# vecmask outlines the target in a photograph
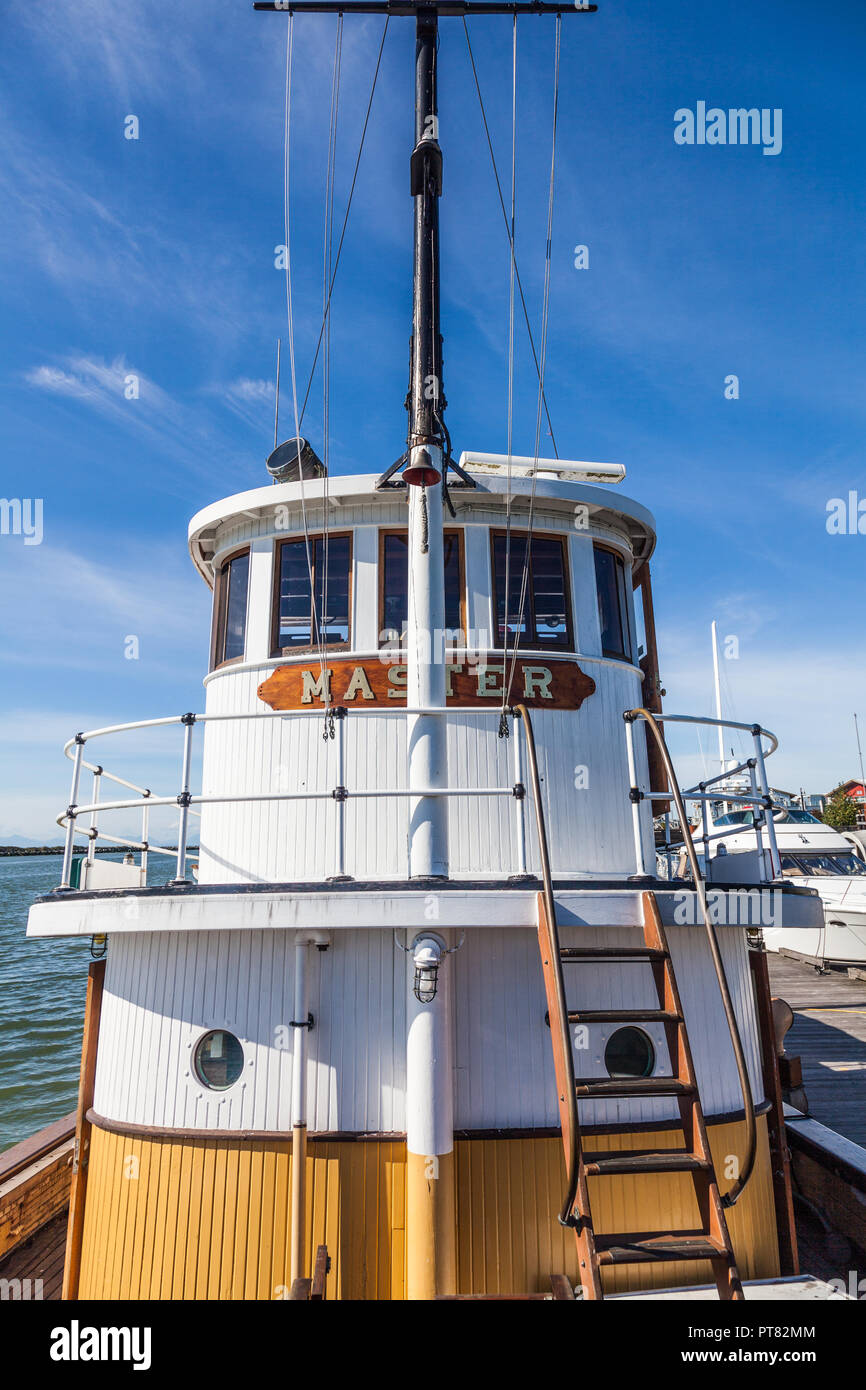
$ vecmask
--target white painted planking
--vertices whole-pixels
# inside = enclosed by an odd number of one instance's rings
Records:
[[[113,938],[107,966],[94,1107],[107,1118],[130,1123],[180,1128],[284,1130],[290,1127],[293,967],[292,933],[255,931],[158,935],[130,934]],[[316,1022],[308,1040],[308,1126],[315,1131],[400,1132],[404,1129],[406,962],[389,929],[336,932],[327,952],[309,951],[310,1007]],[[454,970],[455,1127],[461,1129],[555,1127],[557,1107],[545,1000],[535,932],[489,928],[466,933],[464,944],[451,959]],[[668,929],[706,1115],[729,1113],[741,1107],[737,1077],[718,991],[703,934],[687,927]],[[602,964],[566,967],[569,1007],[657,1007],[647,967]],[[762,1097],[751,982],[743,932],[731,928],[721,934],[721,945],[757,1101]],[[246,1059],[241,1079],[225,1092],[208,1092],[193,1075],[194,1044],[211,1028],[227,1028],[240,1038]],[[583,1123],[623,1123],[674,1118],[677,1108],[667,1099],[581,1102]],[[578,1073],[604,1076],[603,1051],[611,1026],[591,1025],[585,1066],[577,1059]],[[562,929],[563,944],[616,944],[628,939],[621,929]],[[661,1075],[670,1072],[662,1031],[650,1025]]]
[[[533,715],[553,868],[558,874],[624,876],[634,871],[623,711],[640,700],[640,680],[633,668],[613,661],[587,660],[582,664],[598,686],[579,711],[536,711]],[[335,805],[329,799],[298,802],[247,802],[202,806],[200,882],[320,881],[335,872],[334,847]],[[205,724],[204,794],[240,795],[244,792],[331,791],[336,782],[336,744],[322,738],[323,722],[315,717],[289,715],[285,719],[237,720]],[[406,876],[407,799],[352,799],[352,790],[406,786],[405,716],[396,711],[347,719],[346,725],[346,871],[356,878],[400,878]],[[453,876],[505,878],[516,870],[513,798],[453,798],[448,807]],[[449,778],[452,786],[513,786],[511,740],[498,739],[496,714],[453,715],[449,731]],[[256,708],[256,689],[270,668],[227,670],[207,686],[207,713],[241,712]],[[530,863],[539,863],[530,799],[524,801]],[[646,788],[646,760],[642,737],[636,739],[640,781]],[[649,835],[649,806],[641,810]]]

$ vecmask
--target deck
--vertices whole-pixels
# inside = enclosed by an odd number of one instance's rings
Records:
[[[61,1300],[67,1225],[67,1212],[63,1211],[0,1261],[0,1279],[8,1281],[31,1280],[30,1298],[48,1301]],[[33,1281],[42,1281],[41,1290]],[[22,1290],[19,1296],[26,1296],[26,1291]],[[15,1298],[15,1292],[8,1297]]]
[[[772,995],[784,998],[795,1013],[795,1022],[785,1040],[786,1053],[802,1058],[804,1085],[812,1117],[862,1147],[866,1147],[866,981],[850,980],[844,970],[821,976],[811,965],[770,952],[768,959]]]

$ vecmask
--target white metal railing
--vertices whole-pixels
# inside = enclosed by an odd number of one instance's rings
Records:
[[[766,774],[765,759],[778,749],[778,740],[774,734],[758,725],[706,717],[653,713],[654,722],[692,724],[745,731],[753,737],[753,756],[711,778],[706,779],[687,789],[679,789],[683,803],[696,802],[701,806],[701,839],[704,851],[704,874],[709,879],[709,846],[711,841],[742,833],[745,827],[741,822],[710,834],[708,804],[721,800],[756,808],[753,824],[757,842],[759,872],[764,876],[764,856],[763,833],[766,828],[772,879],[781,877],[781,862],[777,843],[773,814],[774,806]],[[644,876],[647,871],[640,803],[645,800],[669,802],[672,798],[672,790],[642,792],[637,785],[634,739],[634,723],[644,715],[644,711],[632,710],[624,714],[637,873]],[[708,789],[744,773],[748,775],[751,789],[748,795],[735,794],[725,788],[714,795]],[[666,810],[665,817],[667,855],[672,852],[669,814]],[[771,742],[767,748],[762,745],[764,736]]]
[[[513,799],[516,873],[526,875],[526,834],[523,806],[525,794],[522,778],[523,758],[521,720],[511,709],[506,714],[511,725],[513,782],[511,786],[426,788],[371,787],[350,789],[345,784],[347,716],[427,714],[493,716],[501,720],[501,710],[470,706],[373,708],[336,706],[327,713],[321,708],[293,711],[265,711],[218,714],[188,714],[108,726],[76,734],[63,749],[73,763],[69,805],[56,821],[66,832],[60,889],[70,889],[75,836],[82,833],[88,837],[87,864],[92,864],[97,838],[141,854],[140,867],[144,879],[149,851],[176,858],[174,886],[192,882],[187,877],[187,851],[190,815],[199,815],[196,806],[256,802],[335,801],[334,878],[345,879],[345,821],[347,801],[386,798],[455,797],[509,797]],[[193,794],[191,783],[194,728],[199,724],[244,720],[288,719],[326,717],[326,737],[335,741],[336,762],[334,786],[324,790]],[[83,758],[85,746],[93,740],[118,734],[175,725],[183,728],[179,793],[162,797]],[[177,848],[154,845],[148,841],[149,814],[156,807],[178,807]],[[98,823],[103,813],[141,809],[141,837],[139,841],[106,833]],[[99,796],[103,777],[138,794],[134,797],[104,801]],[[78,803],[82,772],[93,773],[93,800],[88,803]],[[75,830],[80,816],[90,818],[83,832]]]

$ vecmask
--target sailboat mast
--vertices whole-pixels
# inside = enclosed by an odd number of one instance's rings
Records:
[[[721,720],[723,716],[722,711],[717,629],[717,624],[715,619],[712,623],[712,639],[716,714],[716,719]],[[724,731],[720,723],[717,730],[719,751],[720,771],[724,773],[726,762],[724,748]]]

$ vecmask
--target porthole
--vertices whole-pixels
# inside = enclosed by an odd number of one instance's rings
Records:
[[[202,1085],[213,1090],[225,1090],[234,1084],[240,1076],[243,1068],[244,1056],[241,1044],[233,1034],[222,1030],[214,1030],[204,1035],[196,1045],[193,1061],[196,1077]]]
[[[655,1065],[655,1050],[649,1036],[639,1028],[625,1027],[615,1031],[607,1041],[604,1053],[604,1062],[610,1078],[645,1078],[652,1075]]]

